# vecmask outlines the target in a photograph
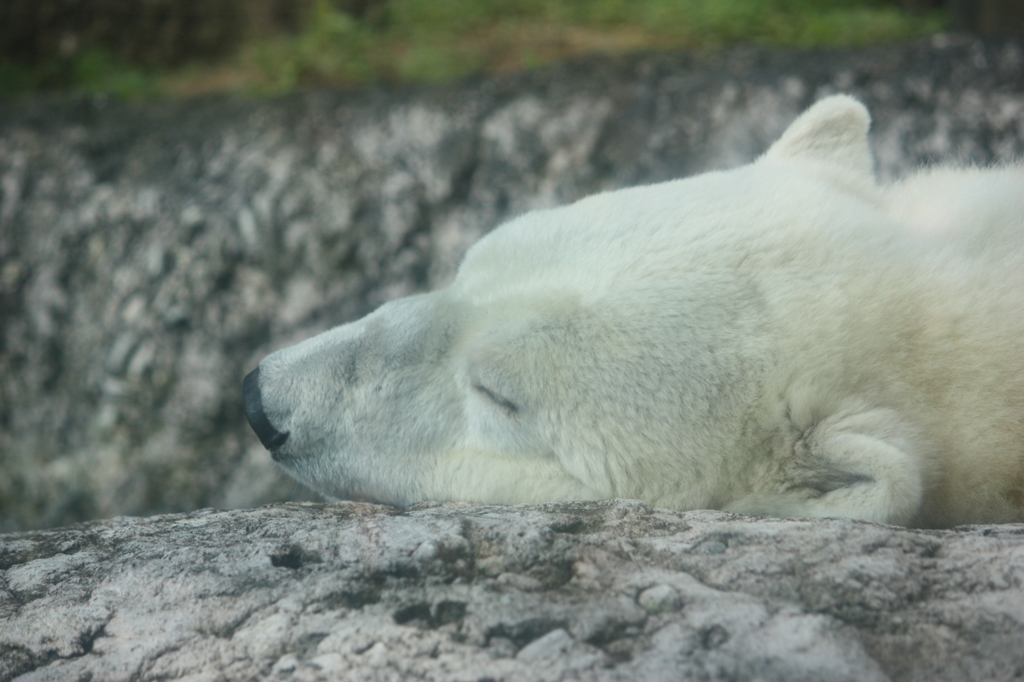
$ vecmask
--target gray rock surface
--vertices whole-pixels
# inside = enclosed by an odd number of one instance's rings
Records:
[[[508,216],[606,189],[743,163],[760,153],[798,112],[821,95],[843,90],[865,99],[875,117],[873,141],[883,179],[930,159],[951,158],[980,163],[1021,157],[1024,150],[1024,50],[1021,43],[988,44],[939,39],[931,44],[806,53],[743,49],[702,55],[684,54],[589,60],[536,72],[436,89],[304,94],[269,102],[226,98],[129,106],[101,100],[0,102],[0,531],[36,528],[113,515],[184,511],[206,506],[235,508],[304,495],[278,472],[245,425],[238,392],[241,379],[265,353],[367,312],[383,301],[446,282],[467,245]]]
[[[0,680],[408,680],[697,680],[828,681],[919,680],[923,682],[1024,679],[1024,524],[965,528],[952,531],[917,531],[853,521],[755,519],[721,513],[654,510],[641,502],[618,501],[518,507],[435,506],[406,511],[358,503],[290,503],[249,510],[116,519],[75,527],[0,536]]]

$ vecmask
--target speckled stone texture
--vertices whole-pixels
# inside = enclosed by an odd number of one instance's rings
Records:
[[[268,352],[359,316],[386,300],[445,283],[468,245],[508,216],[598,191],[745,163],[763,151],[799,111],[824,94],[846,91],[864,99],[875,118],[872,140],[881,177],[888,179],[928,160],[1001,161],[1024,155],[1024,50],[1021,43],[985,44],[943,37],[930,43],[859,50],[792,52],[740,49],[721,52],[588,60],[531,73],[434,89],[300,94],[269,102],[226,98],[128,105],[97,99],[0,103],[0,532],[44,527],[109,516],[248,506],[305,495],[277,471],[245,424],[240,397],[241,378]]]
[[[358,503],[291,503],[241,511],[206,511],[149,518],[119,518],[75,527],[0,536],[0,680],[426,680],[607,680],[918,681],[1024,680],[1024,525],[968,527],[951,531],[910,530],[855,521],[755,519],[723,513],[659,511],[635,500],[510,507],[443,505],[404,511]]]

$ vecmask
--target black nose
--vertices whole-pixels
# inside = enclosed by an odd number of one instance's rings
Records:
[[[289,432],[281,433],[271,424],[264,411],[259,384],[259,376],[260,370],[258,366],[243,379],[243,399],[247,419],[251,427],[265,448],[272,451],[283,445],[289,437]]]

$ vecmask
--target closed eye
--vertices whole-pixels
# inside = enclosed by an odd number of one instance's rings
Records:
[[[511,416],[518,412],[518,406],[505,398],[495,393],[486,387],[477,383],[473,383],[472,388],[495,404],[503,409]]]

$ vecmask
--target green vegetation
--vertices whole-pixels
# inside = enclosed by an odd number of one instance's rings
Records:
[[[124,97],[231,90],[277,93],[308,85],[355,86],[377,82],[438,82],[476,73],[506,72],[591,53],[619,53],[655,49],[711,48],[740,43],[802,47],[873,44],[914,38],[943,30],[943,16],[938,12],[911,14],[884,0],[389,0],[374,3],[358,18],[340,11],[330,0],[313,0],[304,29],[299,32],[251,39],[226,63],[159,72],[117,62],[103,51],[91,50],[76,56],[62,71],[64,87],[89,92],[107,92]],[[53,68],[28,70],[0,63],[0,90],[17,91],[37,89],[55,81]]]
[[[157,73],[117,59],[107,50],[102,47],[89,47],[70,59],[62,60],[55,59],[35,68],[24,67],[9,61],[0,61],[0,92],[16,94],[40,91],[67,90],[91,94],[105,94],[125,99],[133,99],[160,94],[161,90]]]

